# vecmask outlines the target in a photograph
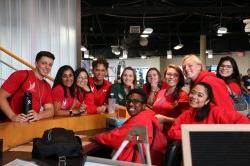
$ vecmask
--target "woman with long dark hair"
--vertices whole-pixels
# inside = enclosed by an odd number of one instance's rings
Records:
[[[217,68],[217,72],[216,76],[219,78],[223,79],[227,85],[229,89],[229,93],[230,92],[232,91],[235,94],[240,95],[242,94],[241,87],[241,80],[240,75],[236,61],[231,57],[229,56],[225,56],[227,57],[222,57],[219,62]]]
[[[88,114],[92,114],[97,113],[97,107],[94,102],[94,94],[93,94],[89,85],[89,80],[88,82],[89,77],[88,73],[85,68],[79,68],[75,70],[75,74],[76,86],[75,94],[77,99],[80,103],[79,104],[79,110],[82,114],[82,112],[86,112]]]
[[[77,107],[77,100],[75,99],[75,95],[74,76],[74,71],[71,66],[65,65],[61,67],[60,67],[56,75],[52,89],[52,96],[54,107],[54,111],[56,116],[66,116],[70,115],[79,114],[79,110]]]
[[[166,82],[169,86],[165,89],[160,90],[156,96],[155,103],[154,101],[153,107],[153,111],[157,112],[156,113],[156,116],[160,122],[163,126],[163,133],[167,133],[172,124],[175,120],[188,106],[188,97],[187,93],[183,90],[182,89],[185,83],[183,74],[181,70],[178,66],[171,64],[166,67],[164,74]]]
[[[250,122],[248,118],[235,111],[226,111],[223,107],[215,105],[213,101],[214,100],[213,96],[213,92],[211,87],[210,85],[206,83],[200,82],[195,85],[192,89],[189,94],[189,101],[190,109],[182,113],[175,121],[168,133],[168,138],[172,140],[180,140],[181,138],[181,125],[184,124],[236,124],[240,123],[245,124],[249,124]]]

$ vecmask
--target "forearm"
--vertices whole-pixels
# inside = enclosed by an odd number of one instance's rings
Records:
[[[39,112],[39,115],[38,113],[39,120],[42,119],[50,118],[54,116],[54,111],[51,107],[50,109],[46,109],[45,111]]]
[[[156,115],[156,116],[160,123],[173,123],[175,120],[175,118],[161,115],[159,114]]]

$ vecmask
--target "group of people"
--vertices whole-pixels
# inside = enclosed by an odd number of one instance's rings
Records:
[[[0,107],[3,112],[11,121],[22,122],[30,122],[54,116],[66,116],[79,115],[83,113],[91,114],[98,113],[104,113],[107,109],[107,99],[111,93],[116,99],[116,108],[125,107],[131,117],[120,127],[105,133],[98,134],[95,138],[97,142],[104,144],[117,150],[134,125],[139,125],[146,126],[148,133],[148,140],[150,144],[150,149],[153,164],[162,165],[168,140],[169,142],[181,139],[181,124],[232,124],[241,123],[246,124],[250,123],[249,118],[236,111],[230,93],[242,95],[240,76],[237,64],[233,58],[228,56],[222,58],[218,64],[217,70],[216,74],[207,71],[199,58],[195,54],[187,55],[183,58],[182,65],[182,69],[176,65],[170,64],[165,68],[162,80],[160,71],[155,68],[150,68],[146,75],[146,82],[141,89],[137,87],[135,70],[131,67],[126,67],[121,74],[121,82],[112,85],[109,81],[104,79],[107,73],[108,65],[106,59],[99,59],[92,62],[93,73],[93,77],[89,77],[88,72],[83,68],[79,68],[74,71],[71,66],[65,65],[60,67],[56,75],[52,88],[44,79],[50,73],[54,59],[54,55],[49,52],[42,51],[37,54],[35,70],[23,70],[14,72],[3,84],[0,90]],[[131,141],[120,156],[119,160],[138,162],[141,163],[139,151],[135,149],[136,142]],[[25,115],[19,107],[22,103],[22,97],[25,91],[32,93],[32,109]],[[184,89],[185,83],[185,77],[190,80],[190,87]]]

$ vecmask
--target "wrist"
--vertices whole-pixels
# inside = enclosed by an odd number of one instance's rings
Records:
[[[73,112],[71,108],[70,110],[68,110],[70,116],[72,116]]]

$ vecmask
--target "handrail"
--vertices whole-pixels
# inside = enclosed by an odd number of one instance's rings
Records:
[[[0,45],[0,50],[4,52],[8,55],[15,59],[21,63],[25,65],[33,70],[35,69],[35,66],[32,65],[26,61],[21,58],[19,58],[21,57],[12,52],[1,46]],[[54,81],[54,78],[50,76],[46,76],[49,80]]]
[[[19,69],[17,69],[11,65],[1,60],[0,59],[0,63],[2,63],[8,67],[16,71],[17,70]]]

